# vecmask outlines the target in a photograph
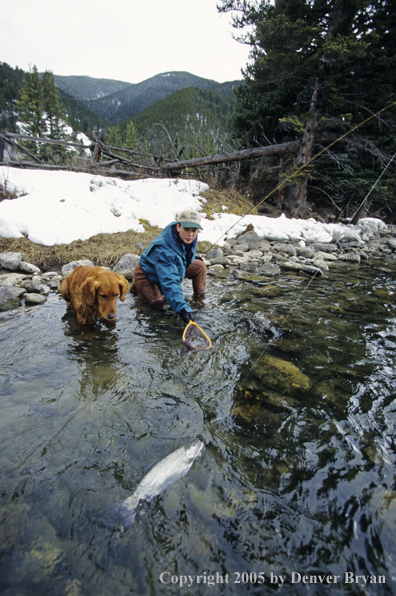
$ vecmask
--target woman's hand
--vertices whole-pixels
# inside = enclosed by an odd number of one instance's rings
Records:
[[[187,309],[182,309],[179,314],[186,325],[191,321],[189,320],[195,321],[193,313],[186,310]]]

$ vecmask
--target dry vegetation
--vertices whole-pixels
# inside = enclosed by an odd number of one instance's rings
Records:
[[[147,221],[141,220],[145,230],[144,234],[131,231],[112,234],[99,234],[84,241],[78,240],[71,243],[51,246],[45,246],[33,243],[26,238],[14,239],[7,239],[0,236],[0,253],[8,251],[20,252],[24,261],[34,264],[45,271],[52,270],[60,270],[63,265],[74,260],[85,259],[91,260],[95,265],[99,265],[112,267],[117,263],[121,256],[127,253],[140,254],[160,232],[161,228],[151,226]],[[206,200],[203,206],[203,210],[210,219],[215,212],[223,212],[223,206],[227,206],[227,212],[243,215],[252,208],[252,204],[236,191],[218,190],[207,190],[202,195]],[[198,252],[205,252],[210,246],[210,242],[198,242]],[[11,198],[0,184],[0,200]],[[163,222],[165,226],[171,222]]]

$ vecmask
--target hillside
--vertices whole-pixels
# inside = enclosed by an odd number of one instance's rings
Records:
[[[55,85],[60,89],[75,98],[83,102],[91,101],[120,91],[131,85],[128,83],[115,80],[105,79],[98,79],[87,76],[66,76],[54,75]]]
[[[145,140],[150,150],[157,151],[159,139],[164,135],[159,125],[163,125],[173,139],[177,139],[178,144],[185,147],[184,157],[197,157],[196,145],[201,146],[207,154],[219,151],[221,147],[220,139],[225,139],[227,127],[227,119],[233,110],[234,96],[227,96],[211,90],[202,90],[195,87],[188,87],[180,90],[156,102],[138,114],[118,125],[122,138],[125,138],[126,127],[131,120],[134,124],[140,138]]]
[[[74,97],[81,100],[92,110],[101,117],[113,124],[117,124],[141,112],[151,105],[179,90],[190,87],[196,87],[202,90],[212,90],[229,97],[233,96],[233,89],[240,81],[227,82],[220,84],[215,81],[199,77],[186,72],[168,72],[157,75],[137,84],[128,84],[117,81],[111,81],[104,79],[93,79],[89,77],[55,77],[55,84]]]
[[[4,62],[0,62],[0,112],[5,110],[8,115],[7,129],[11,132],[17,132],[16,122],[18,115],[17,106],[16,102],[19,97],[23,85],[25,72],[18,68],[13,68]],[[67,115],[68,124],[77,132],[83,132],[90,136],[93,129],[104,128],[109,126],[108,122],[92,110],[84,103],[75,96],[70,94],[62,88],[58,87],[60,103]],[[91,89],[95,88],[94,79],[91,79],[92,85]],[[70,77],[72,79],[89,78],[87,77]],[[76,88],[71,87],[72,92],[76,94]],[[61,77],[68,79],[69,77]]]

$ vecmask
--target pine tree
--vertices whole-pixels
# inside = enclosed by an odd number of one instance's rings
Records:
[[[129,121],[127,124],[126,128],[125,137],[125,145],[124,143],[125,148],[132,150],[136,150],[139,146],[139,142],[137,130],[133,122]]]
[[[59,93],[55,85],[53,73],[50,71],[45,71],[41,80],[41,93],[42,99],[43,115],[46,125],[46,137],[56,140],[66,140],[67,136],[64,130],[66,117],[60,105],[59,97]],[[60,145],[43,145],[41,156],[46,159],[50,159],[56,157],[63,159],[66,155],[66,148]]]
[[[244,83],[236,90],[237,102],[231,122],[236,137],[246,145],[268,144],[296,139],[301,140],[301,149],[293,165],[295,169],[305,164],[325,146],[362,120],[361,111],[352,105],[354,99],[373,114],[373,98],[368,91],[370,85],[361,78],[365,70],[370,78],[375,72],[372,53],[376,45],[379,51],[379,20],[386,21],[386,0],[276,0],[271,4],[265,0],[222,0],[221,12],[236,11],[233,24],[242,31],[248,26],[249,30],[243,40],[252,46],[251,63],[245,68]],[[331,184],[330,178],[320,178],[320,161],[310,170],[306,170],[287,187],[285,206],[292,214],[304,214],[309,180],[316,177],[315,184]],[[350,177],[354,169],[354,150],[362,144],[357,134],[338,145],[332,153],[337,169]],[[382,80],[380,93],[384,102],[391,100],[392,92]],[[389,43],[389,54],[394,59],[395,54]],[[375,61],[379,67],[379,55]],[[366,70],[370,64],[370,75]]]
[[[23,85],[19,101],[17,103],[17,107],[19,111],[19,118],[23,125],[23,131],[30,136],[42,137],[44,133],[45,127],[43,113],[40,78],[36,66],[27,73],[25,73]],[[26,145],[33,153],[38,153],[38,144],[27,142]]]

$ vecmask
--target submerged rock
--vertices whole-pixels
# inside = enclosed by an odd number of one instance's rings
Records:
[[[301,398],[312,388],[312,382],[308,376],[304,374],[292,363],[270,356],[264,356],[254,362],[252,368],[253,372],[269,387],[279,393]]]

